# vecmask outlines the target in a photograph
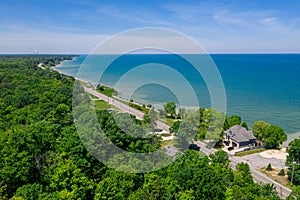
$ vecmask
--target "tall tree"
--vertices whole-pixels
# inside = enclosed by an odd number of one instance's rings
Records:
[[[188,111],[184,108],[180,108],[178,112],[178,113],[177,117],[181,119],[182,119],[186,116],[187,112]]]
[[[287,140],[287,136],[283,129],[281,127],[274,125],[272,125],[266,129],[263,135],[264,143],[264,145],[268,148],[278,148],[280,144]]]
[[[157,121],[158,119],[157,114],[153,106],[152,106],[149,112],[150,121],[150,125],[153,129],[154,128],[157,126]]]
[[[265,131],[272,125],[264,121],[256,121],[253,126],[252,130],[254,134],[254,135],[258,140],[262,140],[265,132]]]
[[[196,132],[194,126],[191,122],[187,121],[182,121],[180,124],[180,126],[177,134],[176,135],[174,140],[175,142],[176,147],[177,147],[181,150],[185,150],[192,141],[194,139]]]
[[[297,139],[295,139],[289,143],[289,147],[287,151],[288,153],[286,164],[289,168],[288,173],[289,180],[290,180],[296,185],[300,185],[300,137]]]
[[[232,115],[234,116],[226,116],[224,124],[224,130],[228,130],[230,128],[235,125],[240,125],[241,123],[241,117],[236,115]]]
[[[164,109],[166,114],[171,116],[172,119],[176,114],[176,106],[175,102],[168,102],[165,106],[164,104]]]
[[[223,165],[224,167],[228,167],[230,161],[229,160],[228,154],[225,151],[221,150],[219,151],[218,151],[213,154],[212,154],[209,156],[212,162],[212,163],[219,164]]]
[[[300,198],[300,186],[295,187],[293,188],[291,193],[287,198],[287,200],[299,200]]]

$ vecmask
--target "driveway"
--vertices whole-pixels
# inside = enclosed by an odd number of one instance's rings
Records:
[[[260,153],[254,153],[256,154],[247,155],[242,157],[243,159],[243,160],[247,161],[250,165],[257,169],[260,169],[267,166],[270,162],[272,166],[272,167],[281,168],[285,168],[285,161],[284,159],[268,158],[261,156]]]

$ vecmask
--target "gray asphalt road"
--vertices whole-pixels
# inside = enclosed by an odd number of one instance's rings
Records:
[[[278,193],[282,198],[286,198],[291,192],[292,191],[288,188],[282,185],[271,179],[264,174],[258,171],[245,159],[241,157],[237,157],[231,156],[229,154],[230,163],[231,161],[230,166],[234,169],[236,169],[236,166],[237,164],[242,162],[247,163],[249,164],[253,179],[256,183],[272,184],[275,186]],[[207,155],[209,155],[215,152],[217,151],[214,149],[210,149],[206,147],[205,143],[198,141],[194,142],[200,147],[201,147],[201,151]]]
[[[286,198],[291,192],[291,190],[280,184],[267,177],[267,176],[262,173],[255,170],[248,161],[244,159],[241,157],[237,157],[229,156],[231,163],[231,167],[235,169],[236,164],[242,162],[248,163],[249,164],[252,175],[255,182],[262,183],[266,183],[273,184],[276,188],[277,192],[284,198]],[[134,115],[139,119],[143,119],[143,117],[144,113],[133,108],[117,100],[100,93],[91,88],[84,87],[85,91],[99,98],[120,109],[125,112],[127,112]],[[200,147],[201,147],[201,151],[207,155],[209,155],[215,152],[216,152],[216,150],[212,148],[210,149],[206,147],[205,143],[204,143],[200,141],[196,141],[198,142],[194,142]],[[163,123],[159,121],[157,121],[157,128],[163,129],[163,130],[167,131],[169,130],[169,126],[168,126]]]
[[[89,93],[97,97],[98,98],[103,100],[116,107],[125,112],[127,112],[131,114],[136,116],[137,119],[143,119],[144,113],[129,106],[118,100],[107,96],[98,92],[91,88],[84,87],[84,90]],[[158,128],[168,132],[169,130],[169,126],[159,121],[156,122]]]

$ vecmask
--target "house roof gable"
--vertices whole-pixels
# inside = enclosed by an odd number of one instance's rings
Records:
[[[238,142],[246,142],[251,140],[256,139],[254,136],[252,131],[250,131],[243,127],[239,125],[236,125],[225,131],[223,132],[227,135],[233,140],[237,141]]]

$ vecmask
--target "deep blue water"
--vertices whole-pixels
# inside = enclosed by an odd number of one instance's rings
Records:
[[[283,127],[287,133],[300,132],[300,54],[216,54],[211,56],[219,71],[223,80],[226,93],[227,113],[240,115],[251,127],[254,121],[263,120]],[[92,82],[96,82],[116,88],[124,98],[131,98],[140,103],[162,104],[168,101],[179,101],[181,105],[188,106],[197,106],[190,95],[190,91],[195,91],[200,105],[207,108],[211,106],[209,92],[204,80],[193,68],[187,61],[176,55],[154,55],[128,55],[119,57],[108,67],[104,64],[115,56],[109,55],[98,55],[90,56],[85,60],[86,56],[83,55],[72,61],[64,62],[56,69],[64,73],[84,79]],[[190,89],[185,85],[187,82],[191,85]],[[99,79],[99,72],[103,73]]]

